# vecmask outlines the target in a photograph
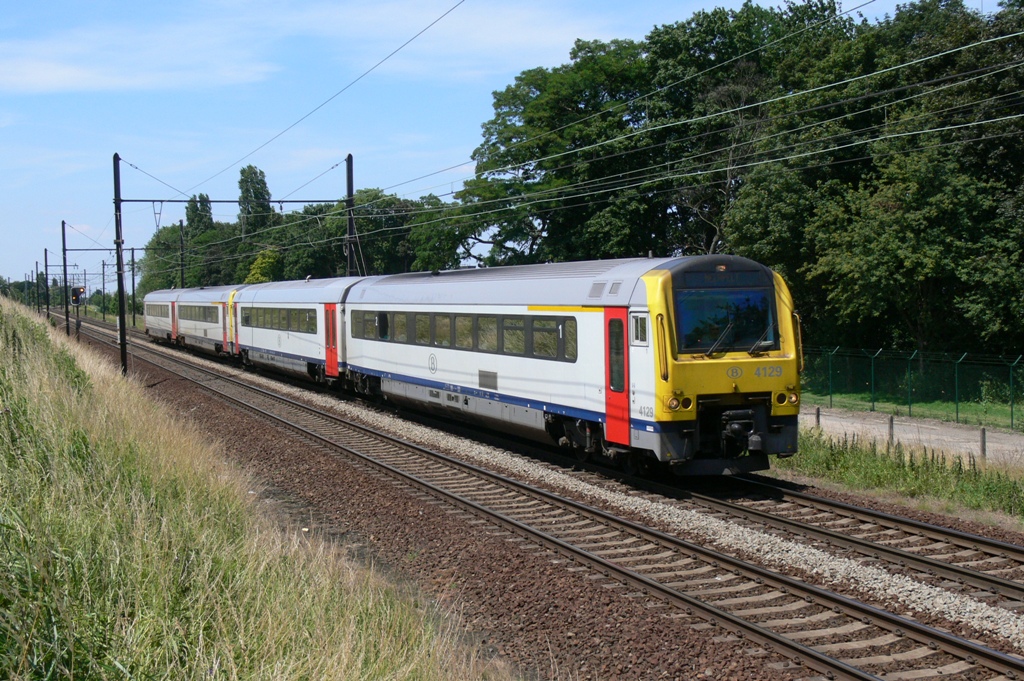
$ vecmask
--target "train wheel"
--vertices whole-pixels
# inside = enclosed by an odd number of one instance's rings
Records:
[[[620,468],[625,474],[631,477],[640,477],[644,472],[646,468],[640,455],[634,452],[628,452],[620,456]]]

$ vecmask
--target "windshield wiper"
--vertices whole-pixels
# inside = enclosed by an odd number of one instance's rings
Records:
[[[765,330],[760,337],[747,352],[749,355],[754,356],[764,354],[757,349],[765,342],[766,337],[773,328],[773,324],[769,323]]]
[[[730,321],[719,337],[704,354],[710,358],[715,352],[733,327],[733,322]]]

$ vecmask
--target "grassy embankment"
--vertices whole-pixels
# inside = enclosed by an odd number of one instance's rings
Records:
[[[855,491],[864,491],[919,500],[936,511],[951,512],[964,509],[1001,513],[1014,517],[1019,525],[1024,519],[1024,487],[1022,471],[1014,467],[979,466],[974,459],[944,456],[938,452],[916,451],[897,445],[891,448],[847,438],[835,439],[813,431],[801,432],[799,453],[792,458],[773,461],[774,469],[782,476],[793,474],[832,482]]]
[[[121,378],[115,369],[70,345],[23,309],[0,299],[0,582],[0,676],[11,679],[75,678],[90,679],[394,679],[507,678],[505,673],[464,653],[450,624],[374,574],[349,565],[334,549],[296,531],[289,533],[256,512],[250,483],[223,461],[201,435],[146,400],[139,385]]]

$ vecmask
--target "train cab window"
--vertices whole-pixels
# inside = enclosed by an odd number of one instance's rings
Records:
[[[647,346],[649,342],[648,339],[648,319],[646,315],[631,315],[630,319],[631,323],[631,345],[636,346]]]
[[[430,315],[426,314],[415,314],[415,343],[421,345],[430,345]]]
[[[525,355],[525,325],[523,317],[503,317],[503,339],[502,351],[504,354]]]
[[[377,338],[385,341],[390,339],[390,332],[389,315],[385,312],[378,312],[376,316]]]
[[[457,348],[471,350],[473,347],[473,318],[469,316],[455,316],[455,345]]]
[[[534,318],[532,321],[532,354],[537,357],[548,358],[557,358],[558,354],[558,322],[554,319]]]
[[[498,342],[497,317],[478,317],[478,343],[477,347],[480,351],[489,352],[498,352]]]
[[[394,315],[393,334],[393,340],[400,343],[404,343],[408,342],[407,322],[407,313],[397,313]]]
[[[440,347],[451,347],[451,315],[445,314],[436,314],[434,317],[434,345]]]
[[[565,320],[563,327],[564,347],[564,356],[567,361],[576,362],[578,350],[577,329],[577,321],[573,318]]]
[[[608,373],[609,389],[613,392],[623,392],[625,388],[625,349],[624,326],[623,321],[619,319],[610,319],[608,325]]]

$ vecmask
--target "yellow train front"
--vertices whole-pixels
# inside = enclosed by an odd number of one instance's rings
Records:
[[[624,457],[636,459],[639,451],[667,463],[679,475],[724,475],[767,469],[769,455],[792,456],[797,450],[802,354],[799,322],[788,288],[780,276],[761,264],[734,256],[704,256],[672,260],[642,276],[647,298],[647,315],[633,317],[636,324],[644,317],[651,329],[632,330],[631,341],[635,345],[640,334],[648,336],[649,353],[631,351],[632,368],[631,443]]]

